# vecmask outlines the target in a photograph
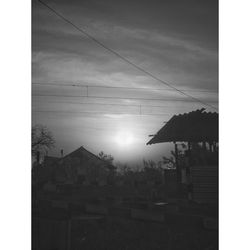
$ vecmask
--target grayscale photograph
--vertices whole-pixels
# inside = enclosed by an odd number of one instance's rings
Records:
[[[32,250],[218,250],[218,193],[219,153],[218,126],[219,122],[218,45],[218,0],[69,0],[31,0],[32,75],[31,80],[32,97],[31,154],[31,232]]]

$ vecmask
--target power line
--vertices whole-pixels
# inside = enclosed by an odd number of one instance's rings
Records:
[[[172,99],[167,100],[166,98],[148,98],[130,97],[122,97],[104,96],[95,96],[91,95],[86,96],[82,95],[65,95],[47,94],[33,94],[33,96],[48,97],[62,97],[79,98],[86,98],[103,99],[108,99],[127,100],[135,100],[152,101],[163,101],[167,102],[172,101],[177,101]]]
[[[153,114],[149,114],[139,113],[140,114],[132,113],[113,112],[112,113],[108,112],[104,112],[86,111],[67,111],[49,110],[32,110],[32,112],[39,113],[63,113],[84,114],[102,115],[126,115],[143,116],[165,116],[169,114],[165,113],[161,113],[157,114],[158,113]]]
[[[134,67],[140,71],[144,73],[149,76],[155,80],[160,82],[165,85],[166,85],[183,95],[194,100],[194,101],[210,107],[216,110],[218,109],[215,107],[205,102],[201,101],[201,100],[186,93],[163,80],[157,77],[151,73],[145,70],[139,66],[132,62],[128,59],[123,56],[119,53],[112,49],[108,47],[84,30],[80,28],[54,9],[42,1],[40,0],[38,0],[39,2],[49,9],[59,17],[71,25],[80,32],[96,43],[100,46],[107,50],[121,59]]]
[[[111,86],[103,85],[105,86],[99,85],[93,85],[77,84],[71,83],[73,84],[65,84],[47,83],[38,83],[36,82],[31,84],[35,85],[39,85],[43,86],[44,85],[48,86],[65,87],[74,87],[93,88],[101,88],[118,89],[122,89],[141,90],[146,90],[150,91],[150,90],[169,91],[176,91],[172,89],[160,88],[153,88],[137,87],[115,86]],[[217,93],[217,91],[213,90],[207,90],[189,89],[182,89],[182,91],[189,92],[198,92],[213,93]]]
[[[55,103],[72,104],[77,104],[94,105],[111,106],[118,106],[131,107],[129,106],[134,107],[138,107],[141,105],[139,104],[126,104],[110,103],[102,103],[86,102],[75,102],[65,101],[67,102],[61,101],[51,101],[47,102],[46,100],[46,103]],[[161,107],[168,107],[166,106],[158,106]],[[159,107],[157,106],[151,106],[154,107]],[[151,107],[150,105],[147,107]],[[147,106],[146,104],[145,106]]]
[[[116,106],[133,107],[140,107],[140,105],[143,109],[143,107],[154,108],[163,108],[172,107],[174,108],[179,107],[183,107],[183,105],[179,106],[173,105],[154,105],[136,104],[127,104],[109,103],[105,103],[87,102],[80,102],[62,101],[46,101],[46,103],[55,103],[72,104],[80,104],[93,105],[110,106]]]

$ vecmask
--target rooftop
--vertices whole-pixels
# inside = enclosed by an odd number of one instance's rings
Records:
[[[174,115],[153,137],[147,144],[148,145],[159,143],[168,142],[218,142],[218,113],[214,112],[204,112],[205,109],[201,109],[194,111],[178,115]]]

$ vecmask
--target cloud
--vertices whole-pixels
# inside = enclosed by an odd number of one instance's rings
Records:
[[[101,20],[90,21],[89,17],[83,17],[79,23],[85,22],[88,32],[108,46],[142,67],[160,76],[164,79],[175,82],[175,84],[197,86],[199,81],[203,78],[203,82],[209,82],[214,88],[217,83],[217,51],[208,47],[204,46],[193,40],[189,40],[184,36],[174,36],[163,31],[159,31],[143,28],[124,26]],[[69,67],[77,67],[73,60],[83,62],[87,69],[92,63],[98,72],[103,72],[104,78],[108,75],[116,75],[121,73],[137,77],[143,77],[141,72],[139,72],[117,58],[111,53],[100,47],[78,32],[72,27],[59,20],[52,25],[48,25],[48,20],[45,20],[41,25],[35,26],[33,31],[34,43],[33,50],[39,52],[48,51],[66,56],[66,54],[72,57],[71,64],[69,61]],[[188,78],[191,81],[187,82]]]
[[[87,0],[83,1],[77,0],[68,1],[62,0],[52,0],[49,4],[77,25],[85,30],[107,46],[156,76],[181,89],[192,90],[217,90],[218,86],[217,25],[217,1],[197,1],[193,0],[155,1]],[[204,105],[195,103],[173,91],[149,90],[123,90],[91,88],[89,94],[101,96],[155,98],[161,98],[168,101],[158,101],[127,99],[113,99],[61,98],[33,97],[33,109],[39,109],[77,111],[99,111],[98,115],[79,113],[34,113],[33,121],[44,123],[53,129],[58,137],[62,138],[60,144],[66,143],[73,150],[76,145],[84,144],[96,150],[105,147],[110,153],[115,152],[115,147],[108,142],[113,130],[119,127],[133,127],[143,145],[143,140],[148,140],[147,135],[156,132],[163,122],[169,119],[174,114],[186,112]],[[32,18],[32,82],[76,83],[92,85],[158,88],[169,88],[136,69],[96,44],[56,16],[43,6],[35,1],[33,5]],[[124,113],[138,113],[137,107],[126,107],[79,104],[69,104],[68,101],[140,105],[165,105],[165,107],[142,107],[145,114],[165,113],[165,116],[135,116]],[[47,93],[81,95],[86,95],[86,88],[63,88],[43,86],[33,86],[33,93]],[[202,100],[216,103],[218,99],[217,93],[197,92],[187,92]],[[141,145],[139,152],[153,155],[161,152],[165,153],[165,148],[153,147],[149,148]]]

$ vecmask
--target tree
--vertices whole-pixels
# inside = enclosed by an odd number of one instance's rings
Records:
[[[180,162],[182,160],[184,156],[183,151],[184,150],[187,148],[185,144],[183,142],[181,145],[180,143],[181,149],[178,149],[177,147],[177,151],[175,151],[171,150],[171,155],[172,156],[168,157],[163,156],[162,159],[162,165],[166,167],[166,169],[176,169],[177,158]]]
[[[165,167],[166,165],[166,169],[176,169],[176,163],[173,156],[168,157],[170,158],[168,158],[164,156],[162,158],[162,163]],[[173,155],[172,152],[170,153]]]
[[[99,156],[99,158],[103,160],[109,164],[112,165],[113,163],[114,157],[112,155],[108,155],[106,154],[102,151],[101,151],[98,156]]]
[[[111,155],[106,154],[102,151],[101,151],[98,156],[99,156],[100,160],[101,159],[107,163],[108,175],[107,181],[109,184],[113,184],[114,183],[114,179],[116,171],[116,167],[114,166],[113,165],[114,157]]]
[[[142,172],[146,181],[150,181],[156,183],[161,183],[162,181],[163,171],[162,167],[162,163],[160,162],[155,162],[151,160],[145,161],[147,160],[143,160],[143,163],[144,167]]]
[[[32,155],[36,155],[37,152],[45,152],[53,148],[55,144],[55,140],[52,134],[45,125],[34,125],[32,128]]]

